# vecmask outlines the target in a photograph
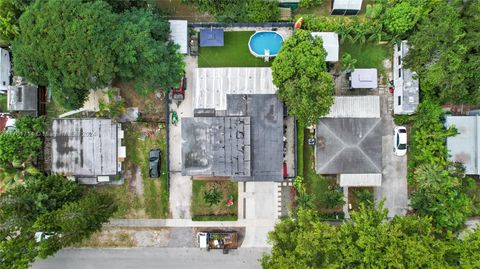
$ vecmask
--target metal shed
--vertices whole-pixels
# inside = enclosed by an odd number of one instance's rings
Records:
[[[7,104],[9,112],[30,112],[36,115],[38,108],[38,87],[31,85],[21,85],[17,86],[8,86],[7,97],[8,102]]]
[[[333,0],[332,2],[331,11],[331,15],[356,15],[361,11],[362,5],[363,0]]]
[[[170,32],[171,40],[176,44],[180,46],[178,52],[182,54],[187,54],[188,52],[188,21],[184,20],[169,20],[170,26]]]
[[[327,53],[326,57],[326,61],[329,62],[338,62],[339,58],[339,38],[337,33],[333,32],[313,32],[310,34],[314,37],[320,37],[323,41],[323,46]]]

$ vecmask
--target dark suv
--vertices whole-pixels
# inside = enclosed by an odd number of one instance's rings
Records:
[[[161,153],[159,149],[151,149],[149,153],[149,177],[152,178],[157,178],[160,176],[160,172],[161,168],[160,165]]]

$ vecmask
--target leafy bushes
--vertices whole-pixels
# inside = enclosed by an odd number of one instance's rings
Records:
[[[299,7],[304,8],[308,8],[312,7],[319,6],[322,4],[323,0],[300,0],[299,5]]]
[[[437,104],[431,101],[426,100],[420,104],[417,110],[417,114],[413,116],[413,123],[410,132],[410,151],[408,161],[408,165],[409,173],[408,178],[410,183],[414,183],[416,182],[413,174],[416,168],[423,164],[435,163],[443,166],[447,166],[448,162],[447,160],[448,154],[446,146],[446,139],[450,136],[457,134],[457,130],[451,127],[447,129],[444,126],[442,121],[443,113],[442,108]]]
[[[193,216],[192,219],[194,221],[237,221],[238,219],[239,218],[235,215],[208,215],[204,216]]]
[[[297,122],[297,161],[296,166],[297,172],[297,176],[303,177],[304,173],[304,139],[305,141],[304,133],[305,129],[304,125]]]
[[[275,1],[253,0],[247,2],[245,5],[246,17],[247,21],[252,22],[262,22],[277,21],[280,15],[280,11],[278,7],[278,3]]]
[[[204,199],[205,203],[211,206],[218,204],[222,198],[222,193],[221,195],[220,191],[215,188],[214,188],[204,192]]]

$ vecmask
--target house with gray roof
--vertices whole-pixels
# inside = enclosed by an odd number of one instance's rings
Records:
[[[403,59],[408,53],[409,48],[407,41],[403,41],[394,46],[394,59],[393,63],[394,87],[394,93],[393,106],[394,114],[402,114],[409,115],[415,113],[416,110],[419,104],[419,82],[416,73],[403,67]]]
[[[122,163],[126,156],[126,148],[122,145],[122,141],[124,134],[120,124],[115,122],[110,119],[92,118],[63,118],[59,119],[54,119],[51,128],[51,171],[57,173],[72,177],[78,182],[84,184],[88,184],[109,183],[122,173]]]
[[[454,162],[459,162],[464,165],[466,174],[471,175],[480,175],[480,115],[476,115],[472,116],[446,116],[445,125],[447,127],[454,126],[459,133],[455,136],[447,138],[447,147],[450,160]]]
[[[283,105],[277,98],[275,94],[230,94],[226,96],[226,105],[219,105],[220,109],[205,107],[197,107],[197,109],[209,109],[210,114],[203,114],[199,116],[182,118],[182,175],[197,177],[229,177],[235,181],[283,181]]]
[[[340,186],[380,186],[382,178],[382,121],[380,115],[380,101],[379,96],[344,96],[335,98],[335,102],[328,115],[319,119],[316,128],[315,163],[316,172],[319,174],[339,176]]]

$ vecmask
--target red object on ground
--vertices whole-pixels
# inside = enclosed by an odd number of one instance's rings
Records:
[[[287,177],[287,165],[285,161],[283,163],[283,176],[286,177]]]
[[[394,92],[394,87],[389,87],[389,90],[392,95]]]
[[[227,206],[233,206],[233,201],[234,200],[231,199],[227,200]]]
[[[294,26],[295,28],[296,29],[300,29],[303,21],[303,17],[299,18],[296,22]]]

